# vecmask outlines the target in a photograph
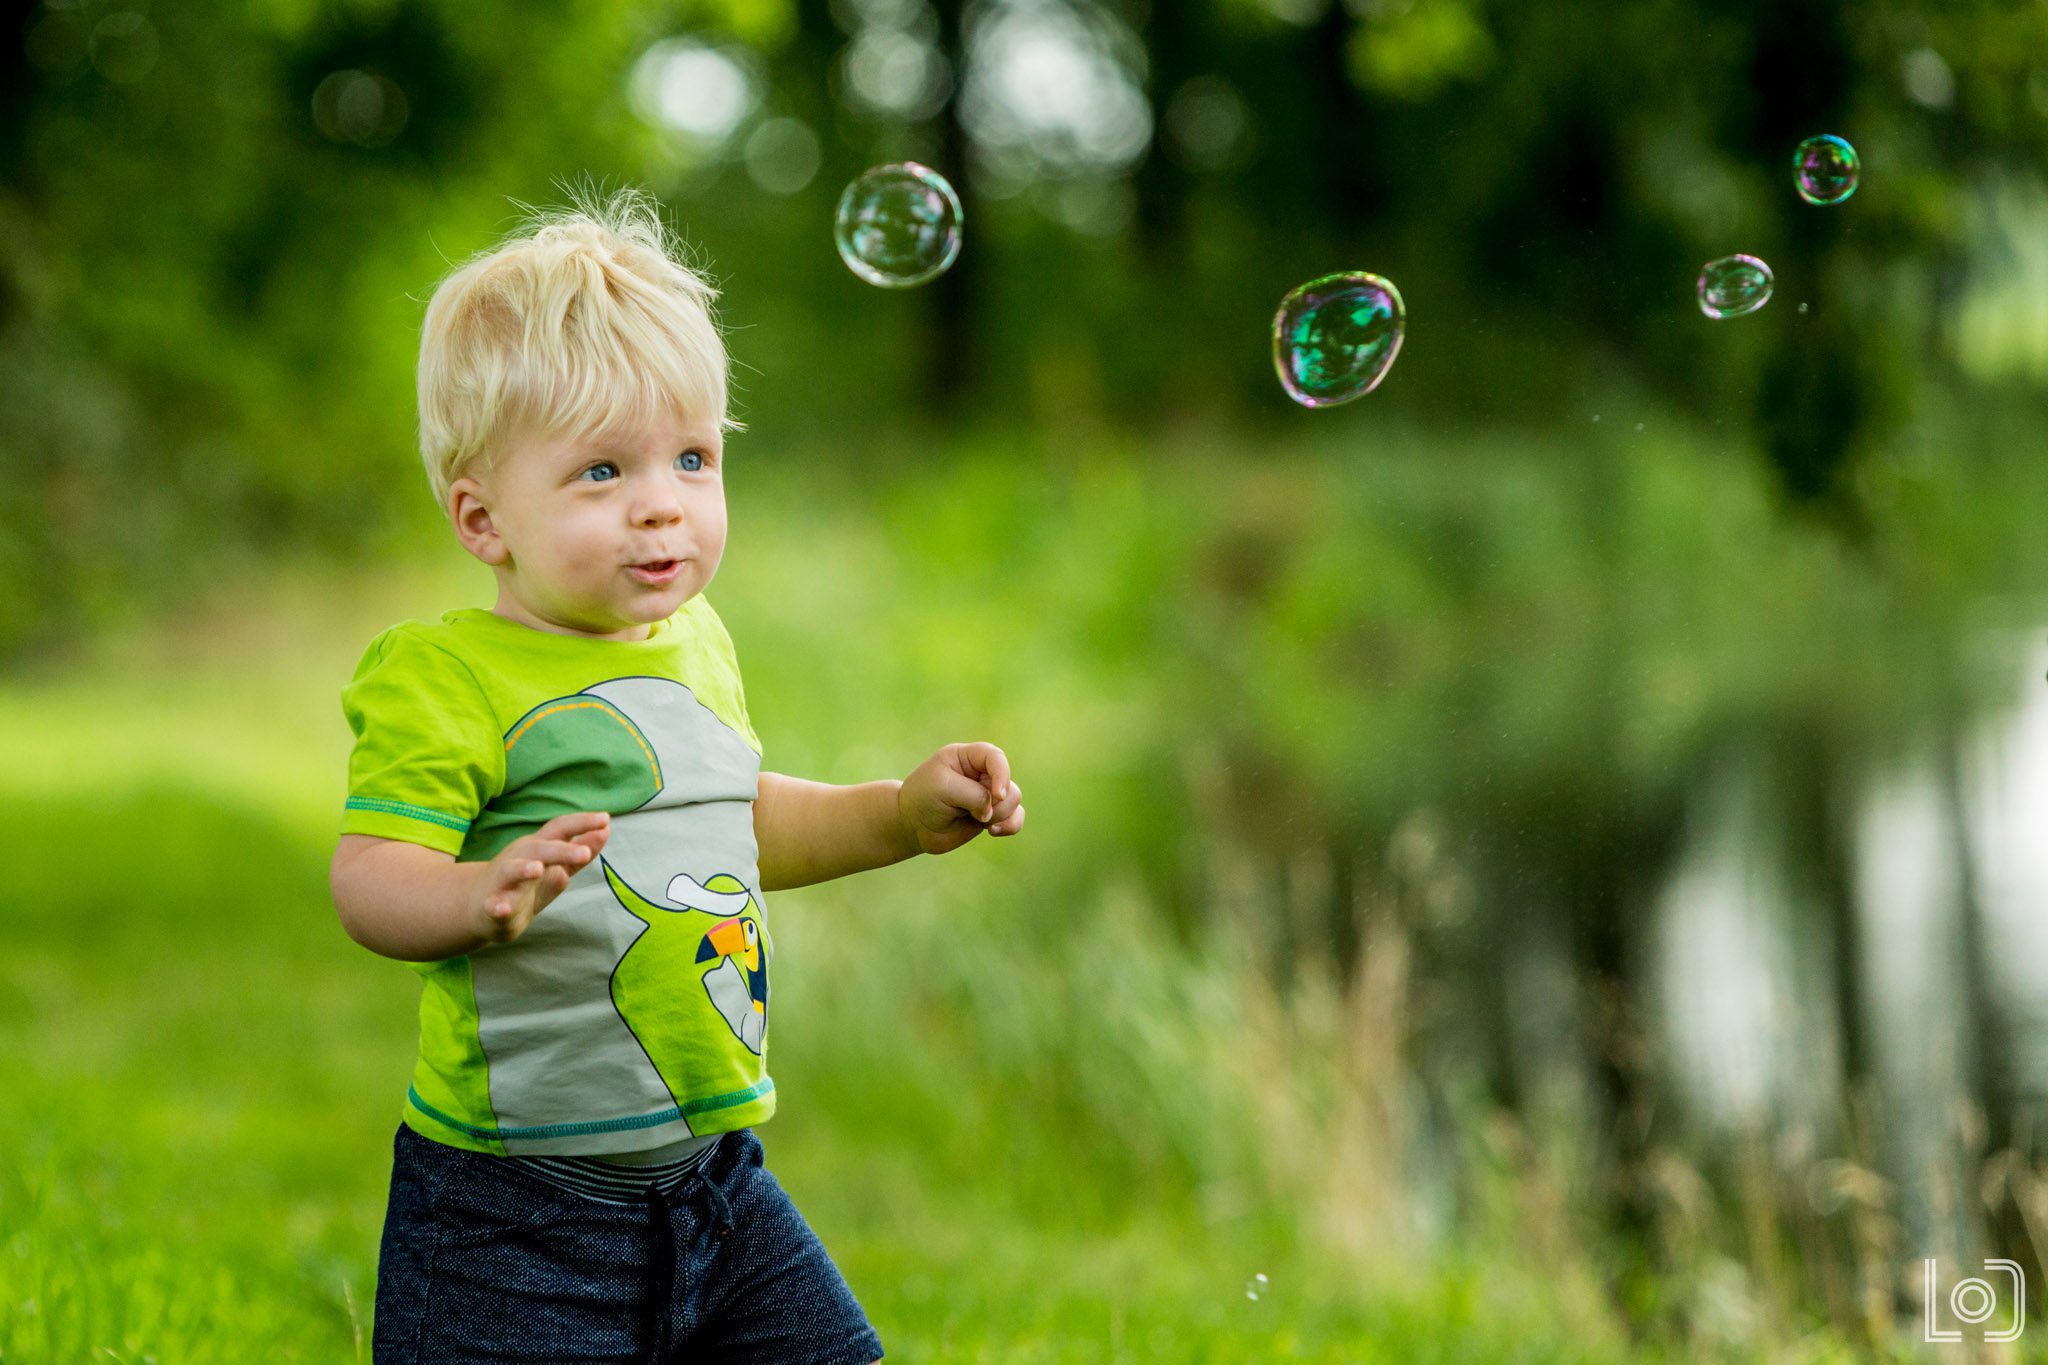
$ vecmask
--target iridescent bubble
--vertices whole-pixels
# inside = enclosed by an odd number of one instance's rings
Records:
[[[1268,1277],[1263,1272],[1257,1273],[1247,1282],[1246,1289],[1247,1298],[1254,1301],[1258,1300],[1267,1289],[1269,1285]]]
[[[1318,408],[1349,402],[1372,391],[1387,373],[1400,349],[1405,331],[1405,313],[1401,296],[1391,281],[1367,272],[1339,272],[1303,284],[1285,296],[1274,319],[1272,334],[1273,358],[1280,381],[1290,397],[1305,407]]]
[[[1854,148],[1845,140],[1835,135],[1817,135],[1806,139],[1797,146],[1794,157],[1795,185],[1802,199],[1813,205],[1830,205],[1842,202],[1852,195],[1858,185],[1860,174],[1860,160]]]
[[[1766,263],[1753,256],[1738,254],[1711,261],[1703,268],[1697,283],[1698,303],[1703,313],[1712,320],[1736,317],[1757,311],[1770,299],[1773,286],[1772,272]]]
[[[909,288],[931,280],[951,266],[961,247],[962,209],[953,188],[941,175],[915,162],[900,162],[872,168],[850,183],[840,198],[835,217],[834,235],[838,253],[850,269],[863,280],[883,288]]]

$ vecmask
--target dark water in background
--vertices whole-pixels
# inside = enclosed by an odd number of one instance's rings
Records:
[[[1980,1031],[1994,1031],[2010,1099],[2021,1112],[2037,1108],[2048,1090],[2048,776],[2048,630],[2018,648],[2009,707],[1976,720],[1962,746],[1955,803],[1935,754],[1873,772],[1854,799],[1853,888],[1868,1069],[1878,1102],[1873,1116],[1883,1174],[1894,1182],[1905,1248],[1954,1255],[1968,1225],[1955,1211],[1971,1127]],[[1731,1131],[1754,1125],[1776,1133],[1779,1153],[1796,1159],[1817,1156],[1841,1111],[1843,1029],[1829,984],[1828,944],[1814,941],[1812,907],[1802,907],[1787,866],[1799,851],[1778,846],[1760,763],[1724,763],[1701,793],[1678,865],[1656,900],[1653,988],[1668,1066],[1705,1129]],[[1974,977],[1966,897],[1976,904],[1980,974]]]

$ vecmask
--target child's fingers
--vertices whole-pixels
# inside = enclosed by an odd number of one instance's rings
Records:
[[[507,866],[505,879],[486,901],[486,909],[493,919],[502,922],[510,919],[530,889],[551,899],[565,890],[574,873],[572,869],[559,863],[524,860],[515,860]]]
[[[493,919],[501,922],[509,919],[517,908],[525,888],[541,875],[537,870],[540,864],[515,862],[508,870],[508,875],[485,901],[486,910]]]
[[[552,865],[563,865],[573,868],[580,867],[589,862],[594,855],[594,850],[579,842],[554,840],[536,842],[527,851],[530,857],[539,859]]]
[[[535,832],[534,837],[544,840],[553,839],[566,839],[595,830],[609,828],[609,813],[601,811],[574,812],[556,817],[546,822]]]
[[[499,888],[516,888],[539,877],[545,868],[542,862],[528,858],[519,858],[507,861],[501,865],[497,884]]]
[[[1025,820],[1025,808],[1020,804],[1005,818],[991,825],[988,830],[991,836],[1001,837],[1014,834],[1020,830]]]
[[[949,769],[939,769],[934,776],[935,795],[945,806],[969,813],[980,820],[990,807],[989,795],[983,785],[965,774]]]
[[[996,802],[986,822],[992,826],[1000,824],[1021,806],[1021,785],[1013,781],[1008,784],[1007,794]]]
[[[993,799],[1000,799],[1010,781],[1010,767],[1006,756],[1000,748],[988,742],[972,742],[958,745],[959,756],[971,775],[979,775],[986,779],[984,784]]]

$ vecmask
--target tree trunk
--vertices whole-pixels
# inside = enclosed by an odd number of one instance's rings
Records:
[[[962,92],[969,75],[968,50],[962,23],[966,0],[933,0],[940,21],[939,48],[952,67],[952,90],[936,118],[941,149],[937,169],[952,185],[962,205],[963,246],[951,269],[926,286],[929,319],[926,371],[933,400],[942,415],[956,418],[967,413],[978,368],[975,341],[975,286],[984,253],[976,249],[975,234],[980,231],[980,209],[968,172],[969,138],[961,118]]]

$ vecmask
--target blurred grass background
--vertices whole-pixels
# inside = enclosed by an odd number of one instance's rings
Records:
[[[1584,1212],[1590,1151],[1576,1135],[1461,1107],[1473,1150],[1447,1197],[1412,1056],[1428,1015],[1404,906],[1362,906],[1353,980],[1315,933],[1285,934],[1288,895],[1241,898],[1220,882],[1175,911],[1149,890],[1146,859],[1230,833],[1202,808],[1199,753],[1232,724],[1298,729],[1299,774],[1274,813],[1409,805],[1484,724],[1502,761],[1541,767],[1589,647],[1607,613],[1567,609],[1565,583],[1585,585],[1640,623],[1629,665],[1652,680],[1611,723],[1652,770],[1755,689],[1797,695],[1819,639],[1838,655],[1812,704],[1889,710],[1897,688],[1840,689],[1941,626],[1942,591],[1852,572],[1823,530],[1771,520],[1760,474],[1694,435],[1638,435],[1620,414],[1625,458],[1503,435],[1455,452],[1414,433],[1383,439],[1370,462],[1328,447],[1135,459],[1128,449],[1019,440],[958,447],[919,480],[826,479],[800,458],[734,445],[728,557],[709,593],[735,635],[769,768],[843,782],[904,770],[940,741],[985,735],[1009,749],[1032,813],[1028,835],[773,898],[785,978],[774,1063],[783,1105],[763,1134],[773,1165],[846,1270],[893,1354],[916,1361],[1662,1359],[1851,1359],[1851,1346],[1796,1309],[1774,1324],[1713,1274],[1651,1282],[1687,1331],[1643,1340],[1606,1296],[1607,1234]],[[429,554],[340,579],[317,564],[268,561],[222,581],[187,613],[99,636],[89,656],[0,689],[0,801],[17,833],[5,895],[10,950],[0,962],[1,1355],[10,1360],[361,1359],[392,1133],[414,1044],[415,977],[346,940],[324,886],[347,747],[337,683],[382,624],[491,600],[493,584],[445,533],[420,538]],[[1313,721],[1342,694],[1317,650],[1319,614],[1418,640],[1378,676],[1378,701],[1351,726]],[[1950,505],[2018,508],[2048,492],[2034,461],[1987,461],[1914,494],[1911,534],[1951,538]],[[2003,546],[1986,545],[1998,517],[1966,522],[1985,574],[2040,572],[2025,517],[2013,513]],[[1475,547],[1448,585],[1423,528],[1454,521]],[[1568,529],[1585,480],[1616,474],[1600,528]],[[1269,611],[1236,602],[1244,560],[1267,554]],[[1272,505],[1303,513],[1247,548]],[[1446,459],[1478,477],[1433,480]]]

